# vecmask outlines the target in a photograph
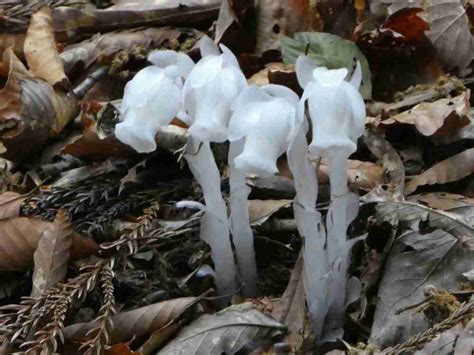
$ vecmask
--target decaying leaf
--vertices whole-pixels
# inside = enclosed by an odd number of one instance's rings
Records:
[[[437,229],[427,234],[422,234],[416,231],[408,231],[396,240],[391,250],[385,267],[385,271],[379,289],[374,322],[372,326],[371,342],[382,348],[404,341],[411,335],[426,330],[429,326],[429,322],[422,313],[417,312],[416,307],[400,312],[405,308],[418,304],[425,299],[424,290],[429,285],[441,289],[445,289],[453,292],[459,289],[459,284],[465,279],[461,274],[474,268],[474,236],[470,235],[460,239],[441,229]]]
[[[300,254],[293,268],[288,285],[272,313],[273,317],[287,326],[288,330],[286,339],[291,346],[293,351],[297,352],[303,343],[303,337],[306,311],[305,294],[303,276],[303,253]]]
[[[355,61],[360,61],[362,72],[362,81],[360,91],[364,98],[371,98],[372,92],[372,86],[370,78],[370,71],[368,62],[365,56],[358,48],[355,43],[341,38],[341,37],[327,33],[317,32],[302,32],[294,35],[294,38],[285,38],[281,40],[281,49],[284,62],[289,63],[295,63],[297,58],[301,55],[307,52],[308,56],[316,62],[318,66],[324,66],[331,69],[340,68],[347,68],[350,74],[353,70]]]
[[[419,132],[425,136],[440,135],[448,135],[470,123],[469,114],[470,107],[469,102],[470,92],[468,90],[457,96],[452,98],[445,98],[432,102],[424,102],[419,104],[408,110],[393,116],[388,119],[381,122],[384,125],[389,125],[395,122],[414,125]]]
[[[393,13],[401,9],[409,7],[418,7],[424,10],[422,16],[429,25],[429,31],[426,32],[427,37],[431,40],[446,68],[451,69],[457,68],[462,76],[469,74],[470,70],[467,69],[474,58],[474,43],[472,35],[470,31],[469,20],[464,7],[460,0],[438,0],[432,1],[414,0],[378,0],[375,2],[389,5],[389,13]]]
[[[164,45],[172,45],[178,43],[178,39],[183,36],[187,38],[194,39],[190,41],[189,46],[193,44],[203,35],[198,31],[191,29],[180,29],[169,27],[153,28],[137,29],[123,31],[111,32],[95,36],[82,42],[68,46],[60,55],[67,72],[79,64],[84,68],[88,67],[93,63],[98,60],[102,63],[109,63],[115,54],[120,51],[131,51],[138,49],[158,48]]]
[[[256,53],[260,54],[267,50],[274,49],[278,49],[280,41],[285,36],[292,36],[294,33],[311,29],[312,25],[310,8],[311,6],[310,2],[305,1],[291,0],[278,1],[272,0],[259,1],[259,14],[257,22],[258,27],[257,32],[257,44]]]
[[[275,213],[281,209],[287,207],[291,205],[293,201],[291,200],[249,200],[249,213],[250,223],[253,225],[260,225],[263,223]]]
[[[64,71],[64,67],[59,56],[54,36],[52,20],[52,10],[48,7],[43,7],[32,16],[27,32],[24,45],[24,53],[30,69],[35,76],[45,80],[54,87],[57,84],[66,87],[70,85],[69,81]]]
[[[77,101],[74,96],[55,89],[44,80],[33,78],[16,56],[10,47],[3,55],[3,64],[8,67],[8,78],[4,87],[0,92],[0,140],[7,150],[2,156],[13,161],[18,161],[28,157],[31,152],[38,151],[46,141],[60,133],[65,126],[74,116],[77,110]]]
[[[21,270],[30,268],[33,264],[33,256],[43,232],[48,229],[55,229],[53,223],[44,221],[38,219],[23,217],[14,218],[0,221],[0,271],[9,270]],[[73,234],[70,252],[72,258],[80,258],[94,254],[98,251],[98,245],[90,238],[75,234]]]
[[[139,308],[129,311],[116,314],[113,318],[113,329],[110,335],[110,344],[115,344],[127,341],[133,338],[140,339],[169,324],[174,321],[178,320],[183,313],[200,301],[200,297],[183,297],[169,300]],[[96,322],[89,322],[87,323],[80,323],[69,326],[64,329],[64,337],[71,341],[80,340],[88,337],[88,332],[97,326]]]
[[[424,204],[433,209],[438,209],[446,211],[451,211],[462,215],[464,213],[460,212],[465,208],[474,208],[474,199],[461,195],[442,192],[435,192],[431,193],[424,193],[422,194],[409,196],[407,199],[412,202],[416,202]]]
[[[38,297],[51,287],[64,280],[67,272],[67,264],[69,259],[72,242],[72,233],[71,224],[65,210],[60,209],[57,214],[51,228],[46,228],[43,232],[34,255],[34,261],[33,286],[31,294],[32,297]]]
[[[0,220],[5,219],[11,218],[18,217],[20,213],[20,208],[22,203],[26,198],[26,197],[14,192],[8,191],[0,195]]]
[[[230,354],[234,354],[242,350],[251,343],[253,349],[256,342],[267,339],[286,331],[286,327],[272,318],[262,313],[253,306],[246,303],[232,306],[212,315],[203,315],[186,327],[166,346],[159,353],[165,355],[184,354],[193,355],[204,354],[215,355],[225,353]]]
[[[436,164],[421,174],[414,177],[406,184],[405,193],[407,195],[415,191],[420,186],[426,185],[441,184],[457,181],[473,173],[474,171],[474,148],[471,148],[453,156]]]
[[[388,222],[394,225],[399,225],[408,228],[416,228],[422,221],[432,228],[437,228],[445,231],[462,240],[474,237],[474,227],[467,218],[463,215],[430,208],[421,204],[405,201],[407,202],[382,202],[377,204],[377,210],[375,218],[378,222]]]
[[[3,54],[6,49],[13,46],[13,50],[18,57],[23,57],[23,48],[24,42],[26,35],[24,34],[18,34],[2,33],[0,36],[0,58],[3,58]],[[9,68],[5,68],[3,64],[0,64],[0,73],[2,76],[6,76]]]

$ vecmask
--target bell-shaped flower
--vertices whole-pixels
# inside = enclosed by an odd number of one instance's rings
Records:
[[[147,153],[156,150],[155,136],[159,129],[169,124],[174,117],[176,117],[181,108],[181,91],[183,84],[183,80],[190,72],[195,63],[185,54],[167,50],[165,51],[153,51],[148,58],[154,65],[141,69],[126,85],[121,107],[122,122],[115,127],[115,136],[122,142],[132,147],[139,153]]]
[[[327,157],[335,151],[347,157],[357,149],[357,138],[361,136],[363,132],[366,114],[364,101],[358,90],[361,79],[361,68],[358,62],[350,83],[344,79],[349,75],[346,68],[331,70],[324,67],[318,67],[308,56],[300,56],[296,63],[296,71],[299,83],[305,89],[300,103],[299,114],[303,114],[305,102],[308,99],[308,107],[312,123],[313,137],[309,150],[311,158],[318,157]]]
[[[296,110],[298,103],[298,96],[291,90],[281,85],[266,85],[261,87],[251,86],[244,90],[234,103],[232,107],[233,113],[229,126],[229,138],[231,142],[246,138],[242,153],[235,158],[235,167],[245,172],[265,176],[272,175],[278,172],[276,164],[278,157],[286,152],[302,121],[297,119]]]
[[[183,106],[187,116],[186,123],[190,126],[189,135],[202,142],[223,142],[227,140],[228,130],[228,125],[231,114],[230,108],[234,100],[247,85],[246,80],[233,53],[225,45],[220,45],[221,53],[219,49],[209,37],[205,36],[200,43],[202,58],[191,71],[183,87]]]

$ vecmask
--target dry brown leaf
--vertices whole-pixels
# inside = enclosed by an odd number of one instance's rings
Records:
[[[16,34],[4,33],[0,35],[0,58],[3,58],[3,53],[7,48],[12,47],[15,53],[18,57],[23,57],[23,47],[25,38],[25,34]],[[0,63],[0,75],[7,76],[8,72],[8,68],[5,68],[3,64]]]
[[[26,197],[15,192],[8,191],[0,194],[0,220],[5,219],[17,217],[20,215],[20,208],[22,203]]]
[[[474,206],[474,198],[471,198],[461,195],[443,192],[433,192],[410,196],[407,200],[418,203],[424,204],[433,209],[446,210],[451,210],[459,208]]]
[[[375,163],[365,161],[349,160],[347,173],[349,183],[360,189],[371,189],[383,182],[383,168]],[[326,161],[322,160],[319,167],[318,174],[318,184],[329,184],[329,169]]]
[[[474,148],[471,148],[453,156],[436,164],[421,174],[411,178],[411,179],[406,185],[405,190],[405,194],[408,195],[415,191],[420,186],[426,185],[441,184],[457,181],[473,173],[474,171]]]
[[[38,297],[51,287],[64,280],[67,272],[67,265],[70,255],[70,250],[72,243],[72,233],[71,224],[65,210],[62,209],[58,211],[55,219],[50,228],[46,228],[43,232],[34,255],[34,264],[33,283],[31,297]]]
[[[195,38],[197,40],[203,35],[198,31],[191,29],[178,29],[171,27],[163,27],[159,28],[135,29],[133,30],[112,32],[101,35],[96,35],[91,39],[75,44],[68,46],[60,55],[67,72],[79,64],[86,68],[99,59],[101,63],[110,62],[116,53],[123,50],[128,51],[132,51],[136,48],[156,48],[162,46],[167,43],[177,43],[178,39],[184,35],[188,38]]]
[[[33,78],[13,52],[11,47],[4,52],[3,63],[9,69],[7,82],[0,92],[0,139],[7,150],[3,155],[7,160],[19,161],[30,156],[31,152],[38,151],[47,140],[59,134],[68,122],[74,117],[77,110],[77,100],[74,96],[55,89],[48,83],[40,79]]]
[[[54,36],[52,20],[52,10],[48,7],[42,7],[31,18],[24,44],[24,53],[30,69],[34,76],[45,80],[54,87],[57,83],[64,87],[70,86],[70,83],[64,71],[64,67],[58,52]]]
[[[468,90],[455,97],[441,99],[434,102],[424,102],[417,105],[410,109],[381,122],[382,125],[389,125],[395,122],[414,125],[420,133],[426,136],[439,135],[450,135],[454,131],[466,126],[470,123],[469,115],[470,107],[469,101],[470,91]]]
[[[124,343],[121,343],[114,345],[109,348],[105,350],[104,355],[140,355],[143,353],[136,351],[132,351],[129,346],[129,345]]]
[[[178,319],[184,312],[201,300],[199,297],[183,297],[169,300],[135,309],[130,311],[119,313],[113,317],[113,322],[114,326],[110,336],[110,344],[115,344],[124,342],[134,338],[139,339],[144,337]],[[70,325],[64,329],[64,337],[70,341],[82,340],[87,337],[87,333],[97,325],[95,322],[88,322]]]
[[[284,293],[281,297],[275,308],[272,312],[273,317],[287,326],[288,330],[286,338],[288,343],[291,345],[293,351],[297,352],[301,347],[303,343],[303,337],[305,322],[306,307],[305,300],[306,302],[303,279],[303,255],[301,252],[292,271],[288,285]]]
[[[257,199],[253,200],[249,200],[249,217],[251,225],[259,225],[263,223],[275,213],[282,209],[291,205],[293,201],[291,200],[260,200]]]
[[[47,229],[54,228],[53,223],[37,219],[25,217],[19,217],[0,221],[0,271],[15,270],[22,270],[30,268],[33,264],[33,256],[43,232]],[[72,237],[72,244],[70,252],[72,258],[81,258],[98,252],[98,245],[91,239],[80,235],[74,234]]]

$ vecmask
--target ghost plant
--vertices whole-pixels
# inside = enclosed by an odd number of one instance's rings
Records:
[[[121,106],[123,121],[115,126],[115,136],[122,142],[133,147],[138,153],[147,153],[156,150],[155,136],[159,129],[169,124],[178,113],[181,107],[181,92],[183,79],[187,77],[194,65],[193,61],[186,54],[168,50],[151,52],[148,59],[153,65],[140,70],[126,86]]]
[[[357,150],[357,140],[363,133],[366,114],[364,101],[358,90],[361,82],[361,70],[359,62],[349,83],[345,80],[348,75],[348,70],[344,68],[333,70],[318,66],[306,56],[300,56],[296,63],[296,70],[299,83],[305,89],[299,105],[299,115],[304,114],[305,102],[308,101],[309,114],[312,124],[312,135],[313,139],[309,147],[309,159],[325,158],[328,163],[331,188],[331,205],[327,218],[327,264],[329,272],[327,275],[328,293],[325,312],[327,312],[324,333],[324,340],[331,341],[342,336],[342,327],[344,319],[346,297],[345,293],[347,280],[348,255],[351,243],[347,241],[346,231],[349,224],[356,216],[358,207],[358,198],[353,194],[349,193],[347,182],[347,161],[349,156]],[[322,314],[312,314],[313,319],[320,318]]]
[[[278,172],[276,161],[286,151],[297,129],[296,111],[298,103],[298,96],[288,88],[277,85],[266,85],[261,87],[250,86],[241,93],[232,106],[233,113],[229,126],[229,136],[230,146],[229,155],[230,177],[230,214],[231,229],[236,252],[238,267],[244,283],[244,295],[253,297],[256,293],[257,270],[253,242],[253,237],[249,222],[248,205],[248,197],[250,190],[245,181],[245,174],[257,174],[261,176],[269,176]]]
[[[221,193],[220,182],[220,175],[210,147],[210,142],[223,142],[227,140],[229,119],[231,115],[231,105],[236,98],[247,85],[246,80],[240,68],[236,58],[229,49],[221,45],[222,53],[210,38],[206,36],[200,41],[200,47],[202,58],[191,71],[184,85],[182,95],[183,105],[186,115],[185,121],[189,126],[188,132],[189,136],[185,154],[189,167],[203,191],[206,207],[206,212],[201,223],[201,238],[210,245],[212,258],[216,271],[215,280],[219,294],[229,294],[237,290],[235,265],[229,232],[229,224],[226,205]]]

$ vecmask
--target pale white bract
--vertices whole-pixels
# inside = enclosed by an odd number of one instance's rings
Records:
[[[182,81],[189,73],[194,65],[193,61],[185,54],[172,51],[156,51],[149,54],[148,60],[154,64],[139,71],[126,86],[121,106],[122,120],[115,128],[115,136],[122,142],[130,146],[140,153],[147,153],[156,150],[155,136],[159,129],[169,124],[181,109],[181,97]]]
[[[223,142],[227,140],[227,127],[231,113],[230,108],[234,100],[247,85],[246,80],[233,53],[225,45],[220,45],[221,53],[218,48],[208,37],[204,37],[199,44],[203,58],[198,62],[191,72],[183,87],[183,107],[187,113],[186,123],[190,126],[189,134],[199,141],[206,142]]]
[[[242,153],[235,158],[235,167],[247,173],[263,176],[273,175],[278,172],[276,162],[281,155],[286,152],[301,122],[297,119],[296,112],[298,97],[293,91],[285,87],[277,85],[266,85],[261,87],[251,86],[244,90],[232,106],[234,112],[231,118],[229,126],[229,138],[231,142],[246,138]]]

